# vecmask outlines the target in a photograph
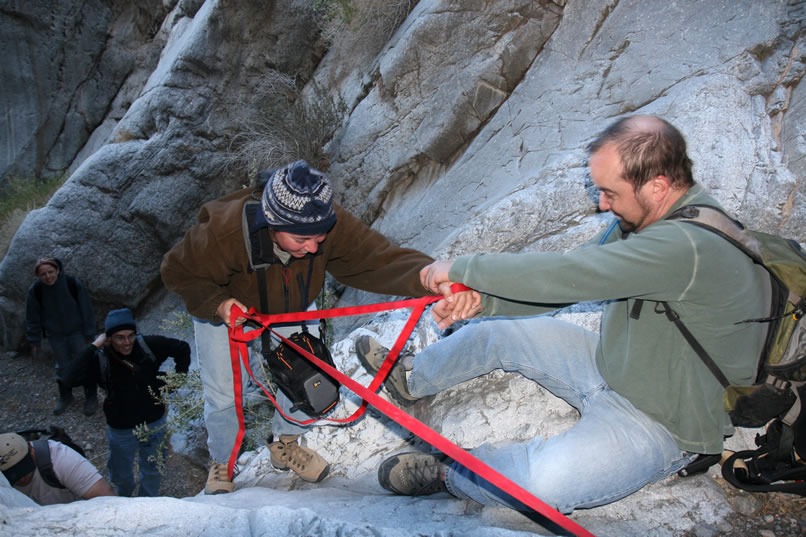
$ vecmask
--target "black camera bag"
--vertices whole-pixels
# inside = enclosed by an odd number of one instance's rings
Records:
[[[312,417],[321,417],[333,408],[339,401],[339,392],[340,384],[284,341],[266,355],[266,361],[274,383],[292,402],[292,410],[299,410]],[[317,337],[304,331],[295,333],[288,338],[292,342],[328,364],[335,367],[331,354],[325,344]]]

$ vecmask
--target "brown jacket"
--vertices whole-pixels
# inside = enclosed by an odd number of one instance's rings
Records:
[[[268,314],[303,311],[309,304],[304,304],[302,288],[311,273],[306,297],[310,304],[323,288],[326,271],[342,284],[363,290],[382,294],[419,297],[428,294],[419,281],[419,270],[434,260],[419,251],[397,247],[381,234],[371,229],[339,206],[335,206],[337,221],[315,255],[298,259],[292,258],[286,267],[273,255],[266,270],[269,309]],[[220,303],[229,298],[235,298],[248,307],[260,308],[257,275],[250,265],[243,230],[243,207],[247,201],[258,199],[248,188],[204,204],[199,212],[198,223],[165,255],[161,267],[162,278],[167,288],[181,296],[190,315],[214,322],[221,322],[215,311]],[[256,233],[269,234],[265,228]]]

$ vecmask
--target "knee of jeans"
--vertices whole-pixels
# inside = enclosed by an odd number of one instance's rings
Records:
[[[534,497],[558,511],[564,514],[570,514],[578,507],[585,504],[589,499],[590,491],[586,488],[585,477],[575,474],[573,468],[553,468],[546,468],[541,471],[529,471],[526,482],[521,482],[521,486]]]

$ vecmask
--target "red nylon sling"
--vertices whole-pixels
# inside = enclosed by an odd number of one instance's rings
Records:
[[[247,313],[234,305],[231,310],[230,345],[236,410],[239,426],[235,444],[228,463],[228,474],[231,479],[245,431],[242,403],[241,361],[249,375],[260,386],[284,417],[301,424],[308,424],[319,420],[296,421],[282,413],[268,390],[254,378],[249,365],[247,342],[258,338],[263,330],[269,330],[290,346],[343,385],[362,398],[362,404],[349,418],[328,420],[336,422],[347,422],[356,420],[363,414],[369,404],[458,463],[464,466],[552,522],[579,537],[596,537],[581,526],[549,506],[514,482],[407,413],[375,393],[385,379],[426,306],[441,299],[441,295],[413,299],[359,306],[270,315],[261,314],[251,307]],[[270,328],[271,324],[374,313],[405,308],[413,308],[409,318],[377,374],[368,387],[363,386]],[[257,322],[261,327],[245,333],[242,325],[234,326],[240,317]],[[454,284],[451,289],[455,292],[469,289],[459,284]]]

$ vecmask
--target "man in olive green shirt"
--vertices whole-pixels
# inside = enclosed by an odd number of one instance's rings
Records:
[[[548,439],[538,438],[501,447],[484,444],[472,453],[549,504],[564,512],[613,502],[681,469],[697,453],[721,453],[723,436],[733,430],[722,405],[722,387],[676,328],[654,305],[667,301],[733,384],[751,384],[766,331],[764,324],[734,324],[744,319],[763,317],[769,305],[769,279],[762,267],[755,266],[741,251],[708,230],[665,218],[684,204],[720,205],[694,181],[683,135],[668,122],[652,116],[632,116],[612,124],[590,146],[589,172],[600,193],[599,208],[613,213],[618,222],[590,243],[567,253],[489,254],[436,262],[421,270],[422,285],[433,290],[446,282],[460,282],[478,291],[482,300],[454,308],[452,315],[438,319],[443,328],[482,309],[484,317],[505,316],[517,318],[476,321],[416,355],[406,386],[410,397],[423,397],[496,369],[521,373],[565,400],[581,412],[579,421],[569,431]],[[489,505],[524,506],[460,465],[445,463],[430,455],[402,454],[385,461],[378,472],[382,486],[399,494],[445,491]],[[606,300],[599,335],[541,314],[570,303]]]

